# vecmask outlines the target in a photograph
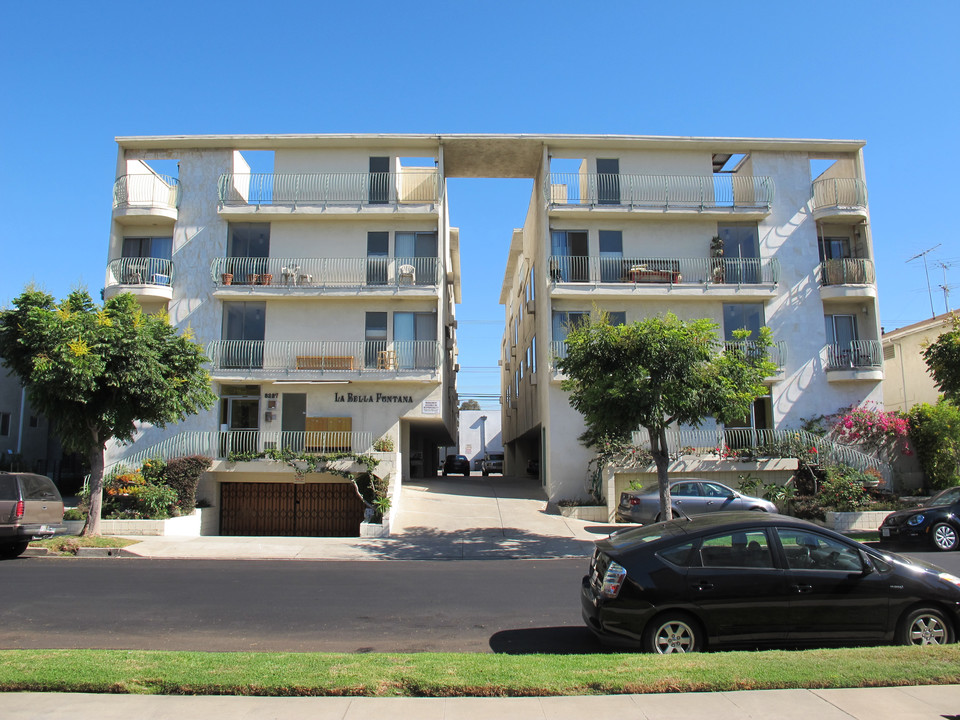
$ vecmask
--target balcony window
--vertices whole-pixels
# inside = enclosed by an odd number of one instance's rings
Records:
[[[596,160],[597,170],[598,198],[598,204],[619,205],[621,201],[619,165],[619,159],[598,159]]]
[[[748,339],[755,339],[759,334],[760,328],[764,327],[764,308],[762,303],[729,303],[723,305],[723,318],[724,338],[726,342],[735,342],[739,340],[734,336],[735,331],[745,329],[751,332]]]
[[[371,204],[387,204],[390,196],[390,157],[369,157],[369,164],[368,193],[368,202]]]
[[[431,369],[437,367],[437,313],[394,312],[393,318],[394,344],[397,364],[400,369]]]
[[[718,227],[718,234],[722,241],[722,249],[724,261],[724,275],[723,282],[737,284],[755,284],[760,282],[759,251],[759,241],[757,223],[720,223]]]
[[[388,366],[388,360],[394,359],[385,355],[387,351],[387,329],[388,325],[387,312],[365,312],[365,334],[364,367],[371,368],[393,369]],[[394,364],[390,361],[389,365]]]
[[[552,255],[550,272],[552,281],[573,282],[587,282],[589,278],[588,255],[588,231],[560,231],[556,230],[551,232]]]
[[[418,285],[432,285],[436,282],[435,270],[438,247],[437,233],[433,231],[426,232],[397,232],[395,236],[395,254],[398,261],[398,271],[406,283]],[[408,266],[404,272],[399,270],[404,265]]]
[[[247,369],[258,369],[263,367],[263,344],[265,333],[265,316],[266,304],[262,302],[248,302],[223,302],[223,322],[222,337],[224,341],[222,351],[223,355],[220,364],[222,368]]]
[[[122,284],[145,284],[170,285],[172,246],[172,237],[125,237],[123,241],[121,270],[119,279]]]
[[[368,285],[386,285],[388,280],[389,252],[389,231],[372,231],[367,233],[367,265],[366,276]],[[384,320],[384,331],[386,325]]]
[[[227,269],[233,276],[233,282],[240,284],[260,284],[263,275],[268,274],[268,260],[270,252],[270,223],[230,223],[228,227],[228,257],[234,259],[233,266]]]
[[[600,267],[601,282],[620,282],[623,275],[623,254],[622,231],[600,230],[599,235]]]
[[[220,426],[231,432],[221,433],[220,446],[220,457],[226,457],[232,452],[258,451],[257,431],[259,427],[260,388],[256,385],[247,386],[223,386],[221,390]]]

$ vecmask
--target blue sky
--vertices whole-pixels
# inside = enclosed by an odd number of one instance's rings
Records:
[[[960,3],[952,2],[717,2],[422,2],[417,3],[227,2],[106,3],[5,3],[0,28],[0,65],[5,69],[0,135],[6,222],[0,271],[0,306],[7,305],[30,280],[58,297],[81,285],[97,298],[104,278],[118,135],[350,132],[419,133],[583,133],[864,139],[883,327],[889,330],[930,317],[930,300],[922,263],[909,257],[940,244],[928,257],[935,312],[945,311],[942,283],[953,286],[952,307],[960,305],[960,257],[953,214],[957,201]],[[462,229],[463,303],[460,307],[460,396],[498,392],[497,355],[504,313],[498,301],[511,230],[523,224],[531,181],[453,180],[450,185],[451,220]]]

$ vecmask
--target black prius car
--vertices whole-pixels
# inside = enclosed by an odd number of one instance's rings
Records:
[[[885,518],[879,529],[881,543],[918,543],[931,544],[934,549],[942,551],[956,550],[960,544],[960,487],[954,487],[944,490],[923,502],[917,508],[893,512]]]
[[[696,516],[619,531],[598,542],[581,587],[582,614],[587,626],[605,642],[633,645],[654,653],[688,652],[723,646],[869,645],[879,644],[937,645],[955,642],[960,624],[960,579],[934,566],[862,545],[828,529],[794,518],[746,511]]]

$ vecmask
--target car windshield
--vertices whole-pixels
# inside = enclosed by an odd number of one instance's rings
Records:
[[[951,487],[937,494],[920,504],[924,507],[932,507],[950,505],[957,503],[960,499],[960,487]]]

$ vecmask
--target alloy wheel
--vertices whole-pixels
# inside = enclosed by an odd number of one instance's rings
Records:
[[[933,528],[932,533],[934,543],[939,550],[952,550],[958,545],[958,535],[955,529],[947,523],[939,523]]]
[[[948,640],[948,631],[941,618],[931,614],[923,614],[914,618],[910,626],[908,636],[910,644],[917,645],[938,645],[945,644]]]
[[[671,621],[662,624],[658,629],[655,635],[655,647],[657,652],[661,654],[682,653],[689,652],[694,649],[696,641],[694,630],[686,623],[681,621]]]

